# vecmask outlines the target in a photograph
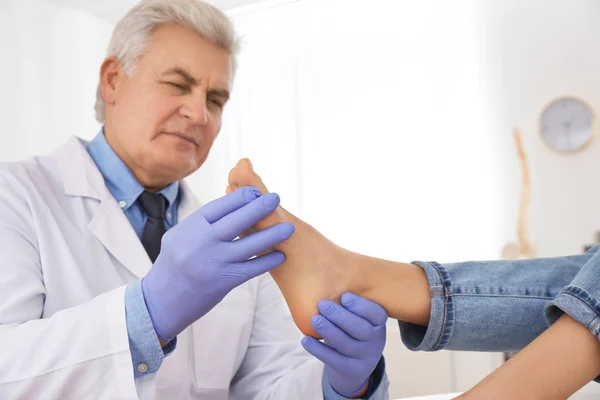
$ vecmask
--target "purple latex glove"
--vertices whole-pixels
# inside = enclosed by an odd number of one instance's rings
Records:
[[[363,389],[380,360],[386,341],[386,323],[388,316],[385,310],[377,304],[351,293],[344,293],[341,298],[341,306],[329,300],[320,301],[318,307],[321,314],[313,317],[311,323],[316,332],[324,338],[323,343],[311,337],[303,337],[302,344],[306,350],[325,364],[324,372],[332,388],[341,395],[347,397],[354,396]]]
[[[279,204],[279,196],[273,193],[261,196],[257,188],[245,187],[207,204],[165,233],[161,243],[161,251],[152,268],[142,280],[142,289],[151,319],[158,336],[167,341],[171,340],[189,325],[203,316],[222,300],[233,288],[280,265],[284,260],[284,255],[276,251],[254,258],[250,258],[269,249],[290,237],[295,230],[291,223],[282,223],[240,239],[235,238],[274,211]]]

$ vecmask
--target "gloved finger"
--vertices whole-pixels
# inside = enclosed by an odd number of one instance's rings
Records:
[[[229,214],[243,207],[260,197],[260,192],[257,188],[248,186],[241,188],[226,195],[210,202],[203,206],[200,210],[203,217],[211,224],[212,224]]]
[[[294,233],[295,229],[294,225],[290,223],[279,223],[262,231],[256,232],[227,244],[227,258],[232,262],[240,262],[263,252],[288,239]]]
[[[348,292],[341,295],[341,303],[343,307],[355,314],[365,319],[375,326],[380,326],[385,324],[388,318],[387,312],[378,304],[356,295]]]
[[[359,359],[363,358],[368,350],[368,343],[359,341],[350,336],[345,332],[322,315],[314,315],[311,320],[311,324],[317,333],[323,338],[326,345],[345,356]]]
[[[242,207],[231,212],[212,224],[216,237],[224,241],[230,241],[245,231],[270,214],[276,209],[280,202],[279,196],[273,192],[262,196]],[[232,193],[233,196],[237,191]]]
[[[226,188],[226,194],[229,194],[233,192],[234,190],[234,188],[230,185],[229,184]],[[254,230],[251,228],[250,227],[249,231],[243,233],[238,236],[242,237],[252,232]]]
[[[321,342],[312,337],[307,336],[302,339],[301,343],[305,350],[325,364],[334,370],[339,371],[344,371],[345,367],[347,364],[348,358]]]
[[[240,284],[268,272],[282,264],[285,260],[285,255],[278,251],[273,251],[266,254],[243,262],[234,264],[230,266],[224,267],[223,274],[229,274],[241,277],[239,283]]]
[[[367,320],[362,317],[357,315],[332,301],[327,300],[323,300],[318,302],[318,309],[322,315],[353,338],[364,342],[370,340],[376,332],[376,328]]]

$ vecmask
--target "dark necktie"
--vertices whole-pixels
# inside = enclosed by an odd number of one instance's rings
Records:
[[[142,243],[153,264],[160,253],[162,235],[167,231],[164,217],[167,205],[167,199],[161,194],[144,191],[138,199],[140,203],[147,215],[147,220],[144,227],[142,235]]]

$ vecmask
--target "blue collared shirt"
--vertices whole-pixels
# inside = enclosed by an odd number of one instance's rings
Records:
[[[115,199],[132,225],[140,241],[147,216],[137,199],[143,193],[144,188],[136,179],[132,172],[113,150],[108,143],[102,130],[97,135],[87,146],[88,152],[98,168],[104,179],[108,190]],[[158,341],[151,319],[147,310],[141,287],[140,280],[127,287],[125,299],[126,319],[131,354],[136,378],[158,371],[165,356],[169,354],[176,348],[176,338],[163,349]],[[165,213],[165,219],[168,230],[177,223],[177,211],[180,200],[179,191],[179,182],[175,182],[160,191],[168,201],[168,206]]]
[[[135,230],[140,240],[147,217],[140,204],[136,201],[145,189],[136,179],[132,172],[112,149],[105,138],[103,130],[87,145],[87,150],[103,176],[107,187],[109,191],[116,200]],[[159,192],[168,200],[168,207],[165,214],[165,218],[167,229],[173,227],[177,222],[177,213],[179,202],[179,182],[175,182],[165,188]]]
[[[163,349],[159,343],[146,306],[141,287],[141,280],[127,286],[125,298],[126,320],[131,354],[135,378],[157,372],[166,356],[170,354],[176,348],[176,338]],[[140,240],[147,217],[141,206],[136,200],[144,190],[131,171],[112,149],[105,137],[102,129],[87,147],[88,152],[104,178],[108,190],[116,200],[135,230]],[[383,357],[371,377],[368,398],[372,400],[381,400],[389,398],[388,389],[389,382],[385,373],[385,365]],[[177,223],[177,210],[180,202],[179,187],[179,182],[175,182],[159,192],[164,195],[168,202],[165,218],[168,230]],[[345,398],[336,393],[324,375],[322,382],[324,400],[336,400]]]

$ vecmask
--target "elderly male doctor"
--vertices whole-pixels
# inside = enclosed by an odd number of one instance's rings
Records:
[[[295,227],[285,223],[237,240],[233,240],[276,208],[280,199],[274,194],[261,196],[252,188],[244,188],[201,207],[182,179],[201,167],[220,129],[222,112],[231,91],[236,40],[229,20],[214,7],[195,0],[149,0],[133,8],[116,27],[100,75],[97,114],[104,127],[90,143],[74,138],[53,154],[0,166],[0,399],[293,399],[388,398],[382,353],[385,342],[385,325],[374,330],[370,339],[357,343],[360,363],[347,363],[345,333],[338,328],[313,355],[305,351],[279,290],[267,272],[283,262],[284,254],[273,252],[254,258],[291,236]],[[384,310],[361,298],[363,315],[337,305],[339,316],[386,319]]]

